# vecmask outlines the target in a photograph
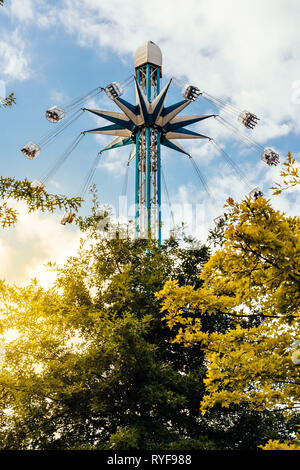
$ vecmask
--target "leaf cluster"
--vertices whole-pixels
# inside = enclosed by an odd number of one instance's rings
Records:
[[[24,201],[26,204],[29,212],[38,211],[44,212],[47,211],[52,213],[57,209],[64,209],[67,211],[71,211],[76,212],[80,206],[82,201],[80,197],[72,198],[68,198],[62,195],[49,194],[45,189],[36,188],[32,187],[31,182],[26,179],[21,181],[8,177],[0,177],[0,197],[1,201],[0,210],[0,223],[3,228],[15,225],[18,217],[18,211],[8,205],[10,200],[15,201]]]
[[[200,402],[203,414],[217,405],[229,407],[233,404],[239,405],[244,402],[257,411],[283,409],[290,420],[298,412],[300,383],[297,346],[299,338],[300,300],[300,217],[290,217],[272,208],[270,201],[261,197],[256,201],[247,198],[239,203],[229,199],[227,203],[228,222],[224,234],[224,241],[221,247],[206,263],[200,275],[201,287],[181,286],[174,279],[167,282],[157,296],[162,302],[162,310],[169,328],[177,331],[176,342],[187,345],[198,344],[205,355],[208,367],[205,381],[206,393]],[[202,316],[207,314],[232,319],[226,332],[206,331],[202,323]],[[287,164],[289,170],[294,161],[289,157]],[[189,305],[188,316],[184,310]]]

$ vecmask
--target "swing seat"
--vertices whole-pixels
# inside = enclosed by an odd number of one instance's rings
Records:
[[[199,89],[199,88],[189,84],[184,87],[183,93],[183,97],[188,100],[191,101],[195,101],[201,93]]]
[[[120,97],[122,95],[123,91],[121,85],[117,82],[112,82],[112,83],[105,87],[105,92],[108,97],[113,100]]]
[[[224,216],[218,216],[218,217],[214,219],[214,222],[217,228],[220,228],[224,226],[225,224],[225,220]]]
[[[245,110],[239,115],[238,120],[239,122],[247,128],[249,129],[253,129],[257,124],[259,119],[256,115],[246,110]]]
[[[70,211],[69,212],[65,212],[65,213],[60,223],[63,225],[70,224],[74,221],[75,215],[75,214]]]
[[[264,195],[260,188],[258,187],[254,188],[249,194],[249,197],[254,199],[256,201],[259,197],[263,197]]]
[[[35,180],[31,183],[31,187],[37,191],[40,191],[44,189],[45,187],[45,185],[41,182],[39,180]]]
[[[268,164],[270,166],[277,166],[279,162],[280,158],[279,154],[274,151],[274,150],[270,148],[266,148],[262,154],[261,156],[261,160]]]
[[[33,160],[40,152],[40,147],[36,144],[34,142],[30,142],[24,146],[21,150],[21,151],[25,157],[31,160]]]
[[[63,119],[65,116],[65,111],[61,108],[57,106],[54,106],[46,110],[46,119],[50,122],[52,123],[56,123]]]

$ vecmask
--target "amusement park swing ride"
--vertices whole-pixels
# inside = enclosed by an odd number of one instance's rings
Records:
[[[88,133],[109,135],[114,137],[113,141],[99,151],[84,181],[80,197],[84,196],[93,179],[99,160],[103,152],[116,148],[131,145],[131,150],[126,167],[125,182],[128,177],[128,168],[131,162],[135,161],[135,238],[153,238],[161,242],[162,234],[162,183],[165,189],[166,197],[169,198],[161,163],[161,147],[164,146],[187,156],[203,188],[211,200],[215,202],[200,168],[192,156],[179,144],[178,140],[193,139],[204,139],[209,141],[224,158],[226,162],[243,181],[249,185],[246,175],[225,151],[210,137],[186,128],[188,126],[207,119],[215,119],[222,125],[234,133],[243,142],[253,147],[260,152],[262,161],[271,166],[279,164],[279,156],[272,148],[264,148],[252,139],[248,133],[243,132],[220,114],[198,115],[179,115],[186,107],[201,97],[221,111],[235,118],[239,125],[250,131],[258,124],[259,118],[251,112],[237,108],[228,101],[213,96],[191,84],[185,85],[182,90],[183,100],[169,106],[164,106],[173,78],[161,90],[162,66],[162,56],[160,48],[150,40],[137,49],[134,59],[135,75],[120,83],[115,81],[104,87],[97,87],[65,107],[53,106],[46,110],[46,119],[56,127],[36,143],[30,142],[21,149],[25,157],[32,160],[59,135],[76,121],[87,111],[110,122],[109,125],[81,132],[63,153],[44,177],[31,183],[32,187],[38,190],[44,189],[46,183],[58,170]],[[103,92],[111,99],[121,112],[107,111],[82,107],[87,101]],[[136,96],[136,104],[130,103],[121,97],[125,89],[134,81]],[[64,225],[73,222],[74,214],[68,211],[60,222]],[[260,188],[256,187],[248,195],[255,200],[263,194]],[[223,215],[214,219],[215,225],[220,229],[226,222]]]

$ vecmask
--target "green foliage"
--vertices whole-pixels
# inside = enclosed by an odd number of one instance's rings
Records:
[[[47,211],[52,213],[57,209],[64,209],[68,211],[76,212],[81,204],[81,198],[68,198],[64,196],[49,194],[43,189],[37,189],[32,187],[30,182],[26,179],[21,181],[9,178],[0,177],[0,200],[2,201],[0,207],[0,224],[3,228],[14,225],[17,221],[18,212],[8,205],[9,200],[18,201],[24,201],[27,205],[28,211],[31,212],[38,210],[43,212]]]
[[[263,446],[259,446],[264,450],[280,450],[289,451],[300,450],[300,436],[298,432],[297,438],[293,440],[288,440],[284,442],[280,442],[279,440],[270,440]]]
[[[0,107],[4,107],[4,108],[8,107],[12,107],[12,105],[16,103],[16,99],[14,93],[12,92],[6,97],[1,99],[0,106]]]
[[[300,291],[300,217],[289,217],[273,209],[269,201],[260,197],[256,202],[247,197],[241,204],[228,199],[227,206],[229,217],[221,247],[205,265],[200,276],[202,283],[200,287],[181,286],[174,280],[168,281],[157,297],[163,301],[162,307],[169,328],[177,333],[175,342],[188,345],[198,344],[205,355],[208,366],[205,380],[206,392],[200,401],[203,414],[218,405],[228,408],[233,404],[239,405],[245,402],[253,409],[260,411],[282,409],[290,419],[297,414],[299,403],[299,345]],[[201,318],[207,315],[233,319],[229,329],[224,332],[206,331]],[[188,316],[184,311],[185,304],[189,304]]]
[[[209,230],[209,234],[207,240],[210,246],[217,247],[221,247],[225,242],[225,237],[224,233],[225,231],[225,227],[227,223],[229,215],[225,212],[222,216],[223,216],[225,223],[218,226],[213,229]]]
[[[286,161],[283,164],[284,167],[281,172],[280,175],[284,181],[275,184],[275,186],[271,187],[274,195],[279,195],[284,191],[299,184],[300,184],[300,180],[299,165],[297,164],[295,159],[289,151]]]
[[[156,247],[156,253],[145,241],[114,240],[100,242],[83,256],[83,246],[78,257],[72,259],[60,273],[57,285],[64,294],[59,294],[54,290],[45,292],[34,284],[25,289],[10,288],[2,284],[2,329],[16,328],[21,336],[8,345],[6,351],[6,363],[0,376],[0,382],[3,393],[0,441],[3,448],[82,448],[86,446],[97,448],[158,448],[176,441],[182,432],[201,432],[197,422],[199,407],[191,389],[200,391],[199,375],[201,371],[202,358],[182,356],[183,347],[174,347],[166,341],[158,318],[159,306],[154,296],[155,290],[165,281],[168,270],[165,261],[171,266],[171,260]],[[195,364],[192,374],[187,375],[182,372],[191,358]],[[202,246],[203,255],[199,260],[199,266],[206,260],[207,250]],[[80,337],[80,343],[71,348],[70,343],[74,337]],[[89,283],[98,289],[91,295]]]
[[[15,96],[14,93],[10,93],[8,97],[2,98],[0,101],[0,109],[1,107],[5,108],[8,107],[12,107],[16,102]]]
[[[1,332],[13,329],[19,332],[19,337],[6,345],[6,361],[0,373],[1,410],[0,415],[0,442],[3,449],[188,449],[241,448],[246,445],[241,431],[251,419],[258,431],[252,440],[247,436],[248,449],[271,438],[280,439],[287,437],[281,426],[281,418],[273,419],[271,435],[270,427],[259,425],[263,416],[268,420],[268,415],[249,411],[246,406],[233,410],[213,410],[202,417],[199,408],[205,389],[203,382],[206,370],[204,355],[196,344],[190,347],[172,342],[175,336],[161,320],[160,304],[154,293],[170,278],[177,278],[180,286],[202,285],[199,275],[209,256],[208,248],[186,238],[184,248],[174,239],[169,240],[160,247],[153,241],[120,239],[107,240],[98,238],[91,218],[86,225],[96,236],[82,243],[78,255],[70,258],[64,267],[59,268],[56,287],[45,292],[35,282],[25,288],[10,287],[2,283],[0,288],[1,300]],[[232,320],[208,316],[201,318],[206,331],[225,332]]]
[[[287,422],[281,410],[273,409],[278,403],[289,408],[297,397],[297,369],[291,363],[291,344],[297,337],[298,305],[298,246],[299,222],[276,211],[261,197],[254,203],[248,199],[240,204],[228,199],[227,211],[229,220],[221,249],[211,259],[208,248],[189,238],[167,240],[161,247],[152,240],[106,239],[98,232],[99,224],[105,224],[109,211],[100,211],[95,190],[91,217],[76,219],[85,237],[76,256],[71,257],[64,267],[48,265],[58,273],[55,288],[45,291],[34,282],[24,289],[0,283],[0,334],[12,329],[20,335],[5,346],[5,362],[0,371],[0,449],[112,449],[119,450],[142,449],[254,449],[291,439],[295,428],[296,414]],[[67,199],[34,190],[29,183],[1,178],[0,195],[6,204],[9,199],[25,200],[30,210],[51,210],[69,204]],[[80,201],[74,199],[72,209],[76,211]]]

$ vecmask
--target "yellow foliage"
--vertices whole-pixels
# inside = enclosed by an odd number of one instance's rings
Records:
[[[300,178],[299,167],[296,163],[295,159],[293,158],[291,153],[289,152],[286,162],[283,163],[284,168],[280,174],[283,179],[283,183],[275,183],[275,186],[271,187],[273,190],[273,194],[276,195],[281,194],[281,192],[287,189],[295,186],[300,183]]]
[[[277,440],[270,440],[263,446],[258,446],[260,447],[264,450],[300,450],[300,442],[299,440],[295,442],[291,441],[288,441],[281,443]]]
[[[227,204],[229,215],[224,244],[207,262],[201,274],[202,286],[196,290],[193,286],[180,287],[176,281],[168,281],[157,296],[161,301],[165,319],[169,327],[177,332],[174,342],[184,342],[187,346],[197,341],[205,353],[207,362],[206,393],[201,404],[202,414],[217,403],[227,407],[232,403],[248,402],[250,406],[259,410],[281,407],[289,417],[300,404],[300,368],[297,364],[298,349],[292,346],[300,337],[299,325],[300,313],[300,217],[288,217],[283,213],[272,208],[270,201],[260,196],[255,202],[248,198],[238,203],[229,198]],[[201,330],[201,318],[203,314],[225,316],[232,319],[232,327],[225,333],[206,333]],[[287,165],[287,172],[294,161],[290,156]]]

